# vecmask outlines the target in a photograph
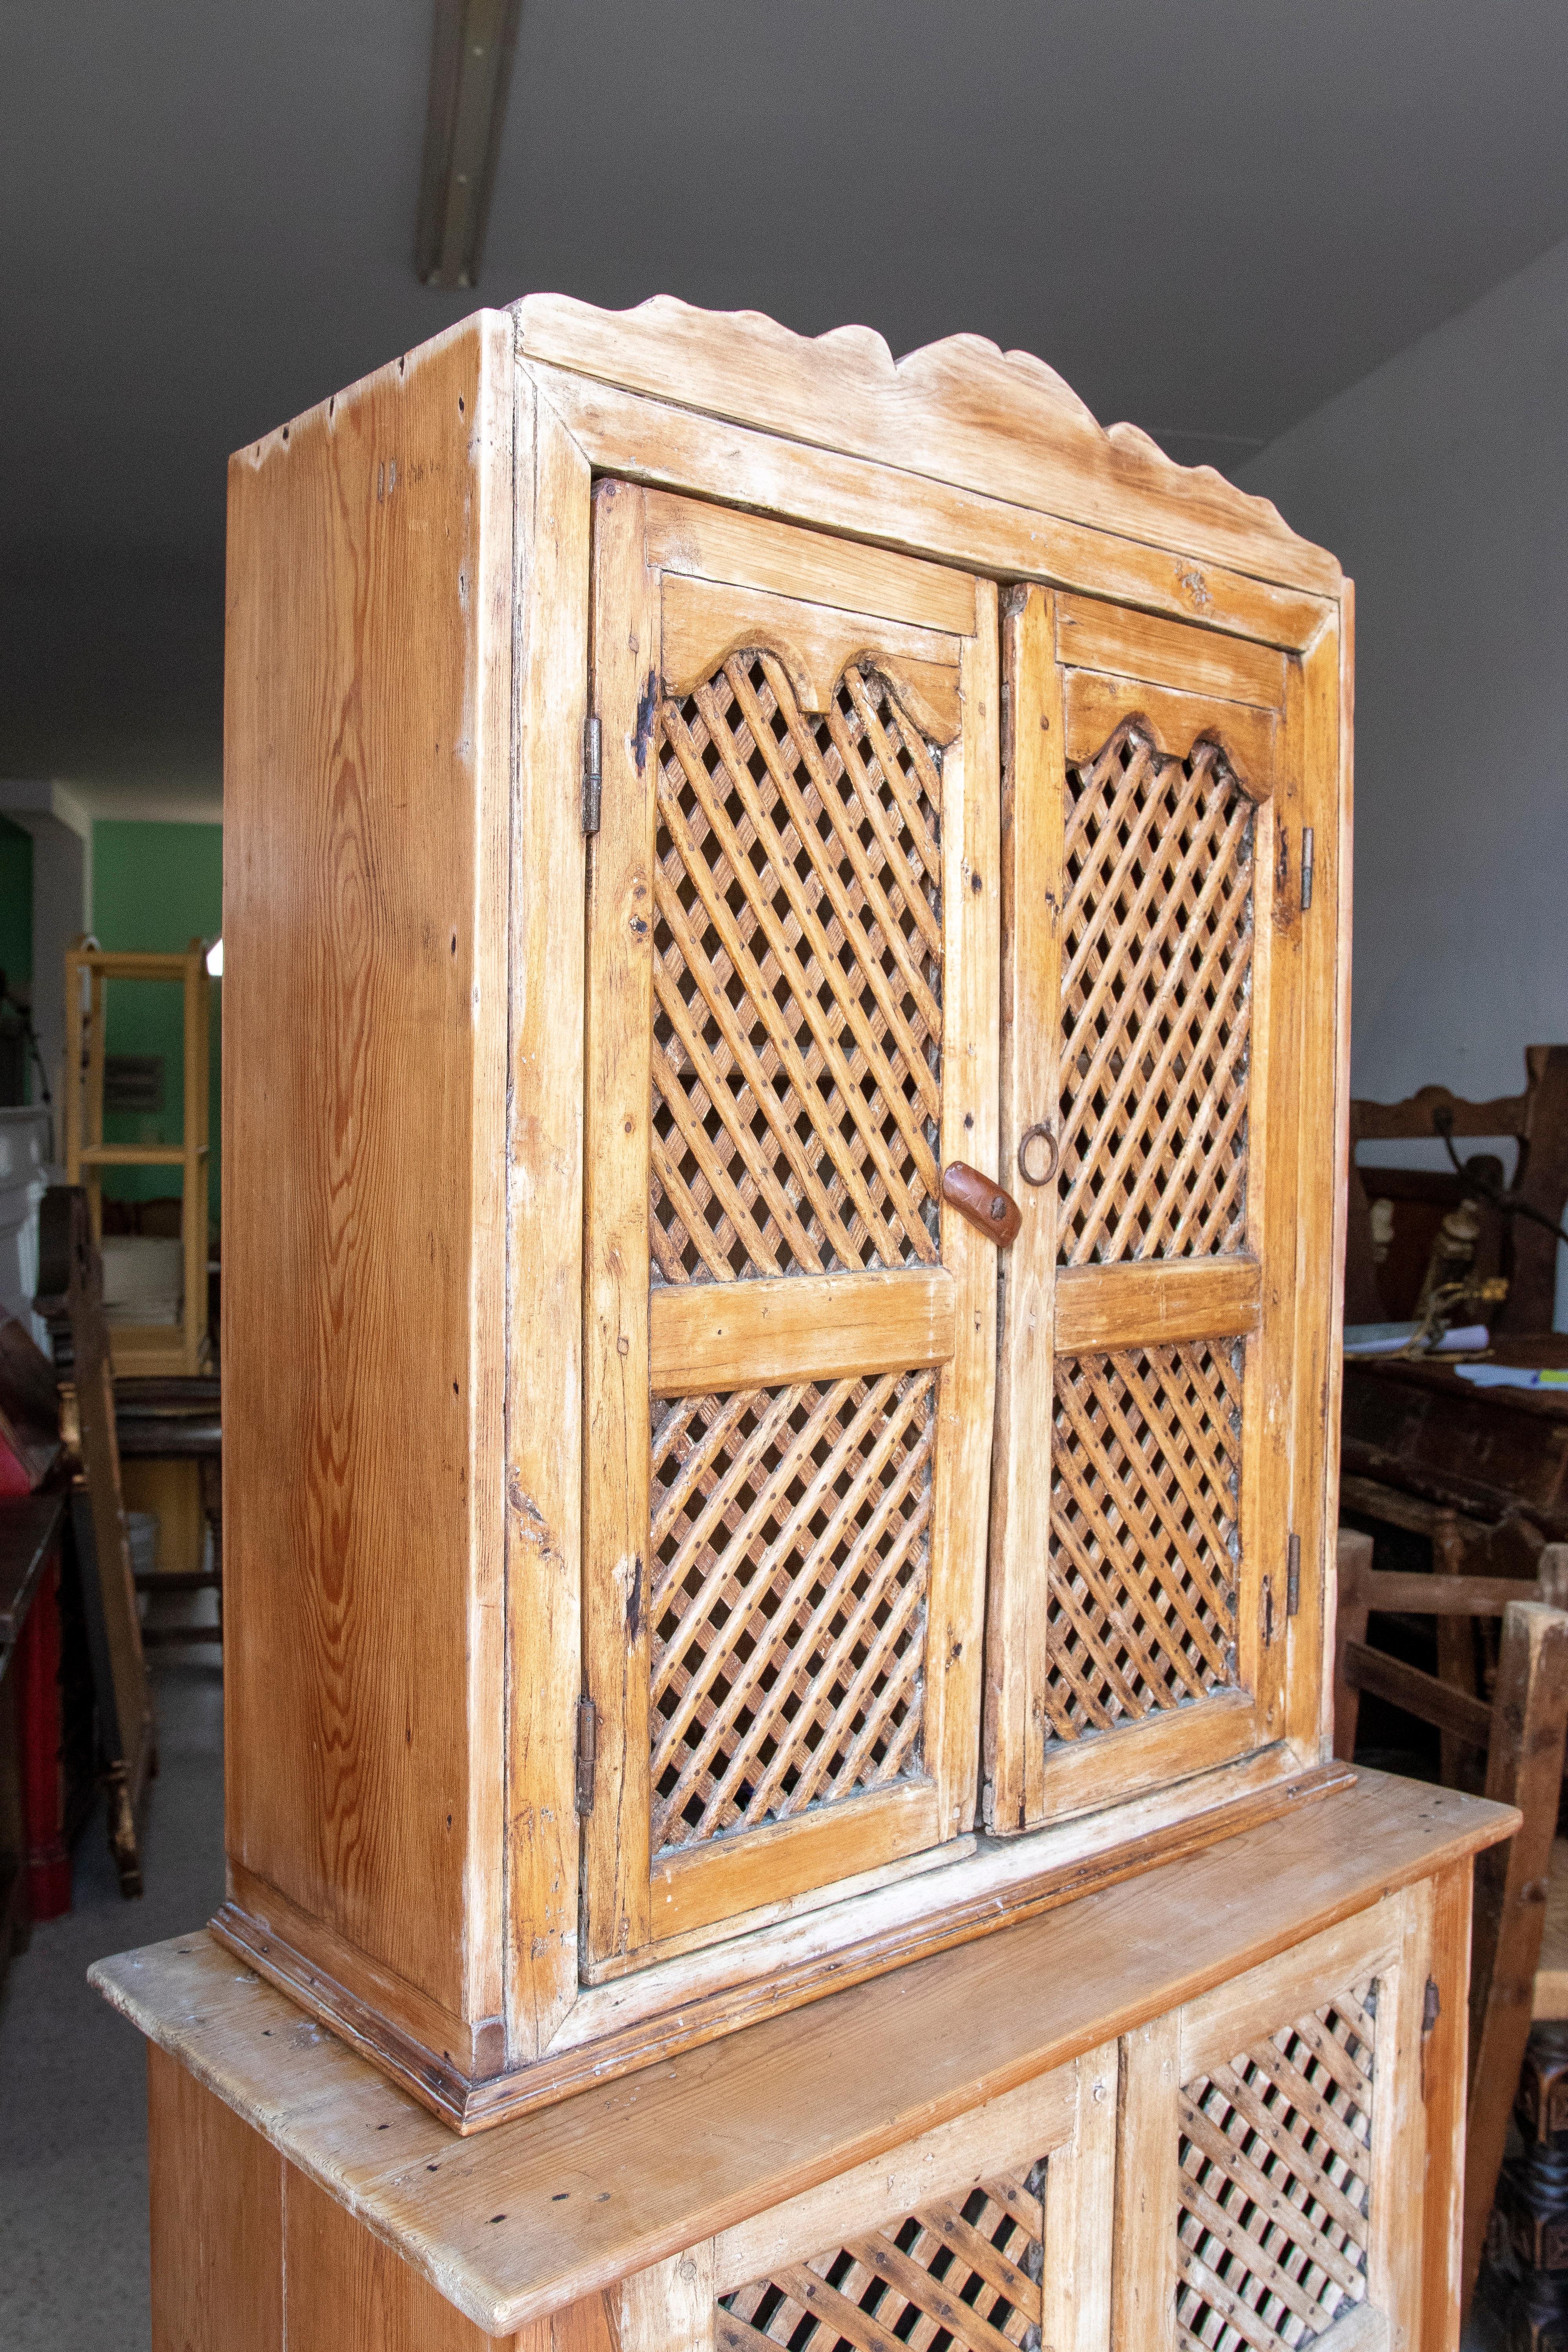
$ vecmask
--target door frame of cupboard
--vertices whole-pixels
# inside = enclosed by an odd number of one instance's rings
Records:
[[[1188,562],[1116,530],[1087,529],[953,484],[979,474],[994,483],[1005,467],[900,446],[897,426],[868,419],[878,393],[835,382],[831,355],[788,415],[771,415],[763,378],[727,373],[724,329],[711,332],[711,380],[704,380],[704,323],[677,305],[645,305],[650,337],[644,380],[628,389],[624,350],[595,337],[595,315],[543,297],[519,305],[520,393],[532,412],[537,446],[574,453],[571,540],[585,570],[591,536],[589,482],[607,476],[715,505],[722,503],[872,547],[1130,605],[1266,648],[1279,657],[1287,702],[1279,725],[1288,745],[1272,782],[1280,822],[1314,826],[1317,924],[1300,922],[1317,950],[1302,991],[1334,989],[1349,873],[1340,845],[1342,779],[1348,779],[1348,744],[1323,750],[1341,730],[1341,579],[1300,547],[1260,579],[1274,552],[1263,502],[1248,502],[1258,519],[1258,541],[1225,547],[1194,518],[1191,540],[1206,560]],[[1285,1617],[1285,1560],[1279,1562],[1279,1694],[1263,1740],[1274,1739],[1274,1772],[1281,1780],[1321,1759],[1321,1596],[1334,1451],[1331,1423],[1318,1463],[1303,1465],[1289,1508],[1301,1552],[1300,1608]],[[1336,1006],[1333,1068],[1310,1073],[1319,1122],[1302,1118],[1299,1198],[1308,1204],[1328,1200],[1346,1051],[1342,1006]],[[1294,1381],[1280,1374],[1270,1406],[1276,1420],[1305,1368],[1326,1403],[1332,1354],[1326,1328],[1331,1315],[1332,1234],[1316,1234],[1321,1312],[1293,1317]],[[585,888],[584,841],[557,806],[554,852],[579,903]],[[545,1021],[557,1045],[581,981],[563,972]],[[547,660],[560,629],[542,603],[521,632],[525,647],[542,638]],[[557,669],[554,693],[525,690],[525,704],[559,710],[570,681]],[[557,458],[549,467],[555,534],[563,522]],[[770,329],[811,367],[822,349]],[[571,1673],[570,1643],[563,1639],[554,1662],[558,1674]],[[1257,1777],[1257,1754],[1236,1757],[1249,1783]],[[886,371],[892,391],[915,362]],[[544,1022],[530,1059],[543,1067]],[[585,697],[572,710],[578,728],[589,715]],[[1061,407],[1086,415],[1062,387]],[[1152,475],[1165,465],[1145,443]],[[563,1991],[567,1969],[551,1955]],[[945,457],[954,477],[936,478]],[[542,939],[531,969],[546,961]],[[519,545],[531,534],[520,517]]]
[[[1004,621],[1003,1180],[1028,1184],[1024,1226],[1004,1259],[988,1610],[985,1824],[1013,1833],[1266,1747],[1284,1732],[1287,1660],[1300,1601],[1294,1395],[1300,1196],[1301,948],[1311,918],[1300,866],[1335,779],[1303,730],[1300,690],[1323,656],[1291,662],[1279,650],[1087,597],[1032,585],[1011,592]],[[1045,1480],[1015,1430],[1072,1430]]]
[[[452,1039],[450,1084],[506,1178],[468,1177],[466,1261],[447,1270],[442,1297],[466,1300],[468,1387],[452,1391],[466,1502],[451,1531],[467,1557],[428,1575],[435,1610],[389,1594],[406,1556],[393,1527],[374,1569],[383,1640],[451,1748],[452,1796],[410,1787],[427,1873],[415,1936],[399,1867],[360,1847],[352,1891],[337,1885],[325,1853],[296,1870],[285,1755],[268,1753],[275,1727],[304,1732],[331,1696],[311,1685],[280,1699],[275,1678],[294,1629],[286,1591],[260,1598],[267,1633],[230,1718],[230,1892],[219,1931],[460,2128],[476,2127],[926,1951],[1091,1881],[1204,1842],[1321,1788],[1329,1502],[1337,1465],[1333,1172],[1342,1155],[1346,1004],[1333,996],[1348,926],[1349,590],[1332,559],[1293,536],[1266,502],[1173,463],[1131,427],[1104,432],[1047,367],[963,337],[894,364],[879,337],[853,329],[812,342],[761,320],[712,318],[662,300],[616,319],[556,297],[532,297],[510,314],[483,312],[236,457],[231,471],[231,577],[246,577],[253,480],[297,461],[342,467],[371,445],[362,533],[395,506],[428,535],[463,479],[468,553],[458,585],[476,633],[456,726],[437,746],[466,819],[476,910],[452,957],[471,988],[473,1031]],[[593,485],[605,476],[994,579],[1107,599],[1285,654],[1323,773],[1300,819],[1317,824],[1316,911],[1303,947],[1302,992],[1332,1013],[1334,1045],[1314,1060],[1300,1103],[1302,1213],[1317,1311],[1297,1317],[1296,1389],[1324,1417],[1321,1455],[1295,1468],[1301,1603],[1287,1630],[1279,1738],[1193,1780],[858,1897],[838,1916],[805,1907],[710,1951],[585,1988],[579,1944],[576,1697],[582,1673],[585,930],[560,915],[586,902],[582,754],[588,702]],[[451,688],[420,604],[418,550],[387,554],[382,627],[405,706],[445,709]],[[228,709],[237,769],[266,774],[245,734],[251,619],[231,628]],[[237,1683],[245,1681],[247,1595],[267,1580],[237,1513]],[[328,636],[308,657],[329,665],[331,697],[361,686],[360,648]],[[394,1784],[406,1772],[398,1725],[355,1720]],[[409,1366],[406,1411],[386,1412],[384,1451],[435,1408]],[[266,1012],[258,966],[254,1013],[226,1004],[255,1038]],[[486,1077],[492,1051],[508,1072],[504,1104]],[[228,884],[238,908],[249,882],[236,852]],[[300,534],[309,541],[311,491],[300,489]]]
[[[585,1102],[584,1685],[595,1717],[595,1802],[584,1817],[582,1973],[596,1983],[778,1916],[791,1901],[955,1859],[972,1848],[978,1768],[986,1506],[994,1378],[995,1248],[940,1196],[942,1164],[994,1157],[999,920],[994,584],[604,478],[594,491],[594,714],[601,730],[600,824],[589,849]],[[746,733],[771,754],[771,800],[747,767]],[[845,766],[839,787],[815,749],[819,728]],[[731,1056],[747,1091],[733,1101],[723,1076]]]

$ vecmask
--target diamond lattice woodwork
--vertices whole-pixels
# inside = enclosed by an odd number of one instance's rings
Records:
[[[929,1561],[931,1474],[936,1375],[913,1373],[679,1399],[653,1431],[651,1647],[652,1848],[657,1851],[797,1814],[809,1806],[889,1782],[921,1767],[921,1682]]]
[[[1131,721],[1120,727],[1092,762],[1068,770],[1065,839],[1068,899],[1063,938],[1059,1255],[1067,1265],[1205,1255],[1241,1246],[1246,1220],[1254,810],[1216,745],[1199,741],[1185,761],[1163,755]]]
[[[942,1013],[940,758],[903,714],[887,681],[868,667],[846,670],[825,716],[802,712],[783,666],[766,651],[733,654],[707,682],[661,706],[657,848],[651,1244],[657,1276],[673,1282],[936,1263]]]
[[[760,2347],[787,2346],[795,2352],[889,2352],[899,2343],[927,2352],[1001,2352],[1002,2345],[1038,2347],[1042,2317],[1044,2199],[1047,2168],[1043,2160],[1021,2179],[1004,2176],[952,2199],[936,2200],[862,2237],[774,2273],[722,2298],[716,2315],[716,2342],[721,2352],[757,2352]]]
[[[1368,2258],[1373,2083],[1377,1986],[1363,1983],[1182,2089],[1177,2342],[1183,2352],[1271,2352],[1271,2347],[1309,2347],[1343,2310],[1365,2299]]]
[[[1058,1360],[1055,1373],[1048,1622],[1049,1670],[1044,1688],[1048,1739],[1072,1739],[1190,1703],[1234,1682],[1242,1380],[1240,1343],[1198,1341],[1167,1348]]]

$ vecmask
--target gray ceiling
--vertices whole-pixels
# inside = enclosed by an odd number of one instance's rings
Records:
[[[546,287],[617,307],[663,290],[713,307],[758,307],[806,332],[864,320],[901,351],[962,329],[1047,356],[1106,421],[1131,416],[1185,460],[1232,464],[1568,233],[1568,9],[1555,0],[526,0],[482,282],[476,295],[426,292],[410,267],[430,35],[428,0],[81,0],[66,8],[7,0],[0,15],[0,772],[211,787],[219,749],[224,468],[226,452],[473,308]]]

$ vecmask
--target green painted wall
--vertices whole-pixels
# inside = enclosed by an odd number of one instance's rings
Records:
[[[215,824],[100,819],[93,825],[93,933],[104,950],[183,952],[194,938],[217,937],[222,922],[222,826]],[[106,1052],[112,1054],[163,1056],[165,1104],[161,1114],[110,1113],[106,1118],[106,1141],[179,1144],[184,1134],[183,1027],[179,988],[167,983],[111,981],[108,984]],[[210,1003],[210,1113],[209,1209],[214,1221],[219,1213],[220,982],[212,982]],[[157,1198],[179,1191],[179,1171],[157,1168],[106,1171],[104,1192],[126,1199]]]
[[[0,964],[8,982],[31,982],[33,959],[33,844],[30,835],[8,818],[0,817]]]

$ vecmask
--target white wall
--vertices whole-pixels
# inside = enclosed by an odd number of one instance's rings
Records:
[[[1293,527],[1336,553],[1357,585],[1352,1092],[1394,1100],[1432,1081],[1478,1099],[1521,1091],[1525,1044],[1568,1042],[1568,240],[1310,416],[1237,472],[1240,483],[1272,499]],[[1559,1248],[1556,1327],[1568,1328],[1568,1248]],[[1400,1159],[1444,1164],[1436,1146],[1400,1150]]]
[[[1526,1043],[1568,1041],[1568,240],[1311,415],[1237,472],[1245,488],[1270,496],[1292,526],[1335,552],[1357,583],[1356,817],[1352,1087],[1356,1094],[1395,1099],[1433,1080],[1475,1098],[1520,1091]]]

